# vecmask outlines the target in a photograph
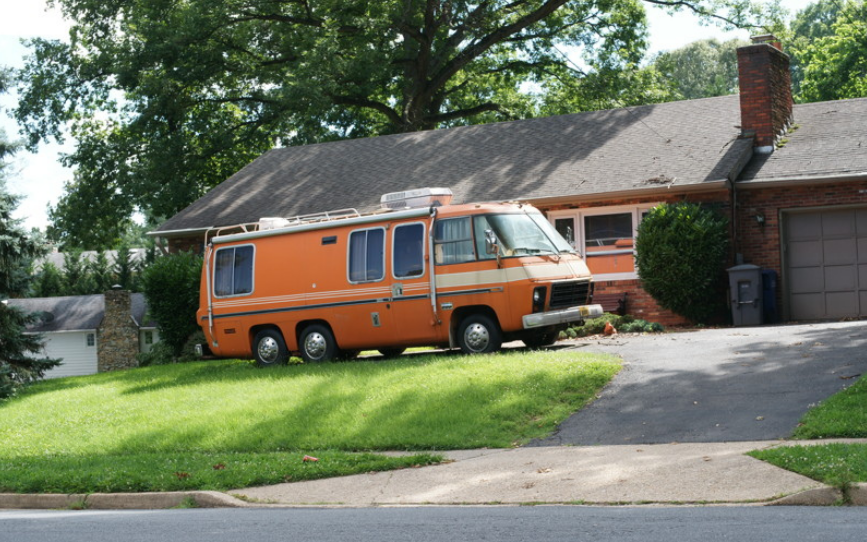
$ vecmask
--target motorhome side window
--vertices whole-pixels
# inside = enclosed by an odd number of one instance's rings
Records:
[[[434,233],[435,243],[435,255],[436,265],[468,262],[475,260],[473,237],[471,227],[470,216],[450,219],[437,220]]]
[[[254,247],[250,245],[218,249],[215,259],[214,284],[214,295],[222,297],[250,294],[253,290],[253,265]]]
[[[351,233],[349,239],[349,279],[352,283],[378,281],[384,279],[384,251],[385,231],[381,228],[376,229],[360,230]]]
[[[424,224],[417,223],[397,226],[394,230],[393,239],[393,273],[396,278],[405,278],[418,277],[424,275]]]

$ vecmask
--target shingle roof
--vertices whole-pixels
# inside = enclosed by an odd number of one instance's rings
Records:
[[[8,304],[29,313],[38,313],[41,317],[34,326],[29,327],[28,331],[39,333],[63,331],[89,331],[98,329],[104,317],[105,308],[104,297],[101,293],[93,295],[14,299],[8,300]],[[134,320],[142,327],[155,327],[155,323],[151,320],[145,321],[147,309],[146,301],[142,293],[133,293],[131,297],[131,310]]]
[[[728,96],[543,118],[275,149],[263,155],[159,227],[158,232],[184,231],[255,221],[264,216],[289,216],[353,207],[365,212],[377,207],[383,193],[429,186],[450,187],[455,194],[455,202],[465,202],[589,195],[638,190],[658,190],[671,184],[676,187],[733,179],[751,153],[752,141],[739,139],[739,97]]]
[[[744,170],[740,179],[748,183],[777,180],[795,180],[814,177],[834,177],[842,175],[867,175],[867,98],[795,105],[793,115],[794,119],[793,128],[785,137],[785,144],[778,147],[772,155],[757,155]]]

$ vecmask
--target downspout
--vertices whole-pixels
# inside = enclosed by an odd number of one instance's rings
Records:
[[[733,257],[733,265],[739,265],[739,245],[738,228],[737,211],[738,213],[737,183],[733,180],[729,180],[731,188],[731,221],[732,237],[733,241],[732,245]]]

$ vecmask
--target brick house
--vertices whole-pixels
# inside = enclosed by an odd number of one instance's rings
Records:
[[[632,243],[636,228],[647,210],[660,203],[684,200],[713,204],[732,219],[732,263],[752,263],[779,273],[778,303],[784,320],[805,320],[867,316],[867,99],[793,105],[790,85],[789,60],[773,37],[762,37],[738,51],[741,94],[518,121],[275,149],[264,154],[152,232],[167,240],[172,249],[201,249],[208,228],[255,221],[267,216],[290,216],[351,207],[363,212],[377,208],[381,194],[426,186],[451,187],[457,202],[519,200],[534,203],[586,259],[596,282],[596,293],[628,293],[627,313],[666,324],[683,323],[679,317],[663,310],[643,291],[634,266]]]

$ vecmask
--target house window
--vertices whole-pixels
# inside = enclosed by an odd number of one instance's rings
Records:
[[[254,247],[249,245],[218,249],[215,259],[214,284],[214,294],[219,297],[246,295],[253,292],[253,283]]]
[[[424,276],[424,225],[420,223],[413,224],[399,225],[394,229],[393,242],[393,277],[400,279]]]
[[[144,341],[145,345],[152,345],[154,342],[154,338],[153,331],[145,331],[144,334]]]
[[[93,333],[88,333],[86,336],[86,343],[87,347],[94,347],[95,345],[95,334]]]
[[[358,230],[351,233],[349,239],[349,281],[355,283],[379,281],[384,278],[384,249],[385,231],[382,227],[377,229]]]
[[[549,212],[549,220],[560,234],[582,255],[595,278],[606,280],[624,280],[637,278],[634,261],[634,236],[639,223],[654,204],[644,204],[639,206],[621,207],[604,207]]]

